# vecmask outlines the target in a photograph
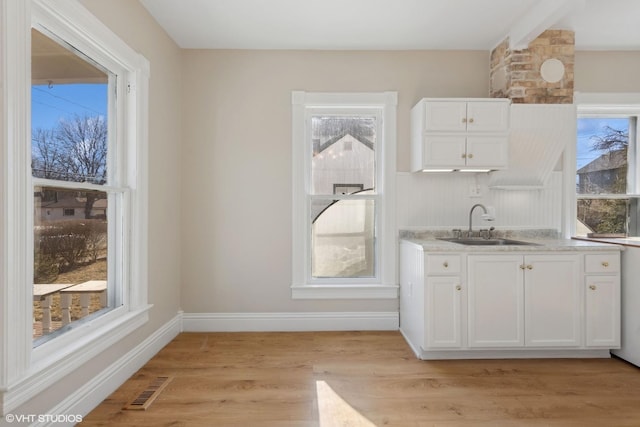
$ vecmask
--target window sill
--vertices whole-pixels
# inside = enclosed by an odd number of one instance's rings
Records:
[[[398,299],[398,285],[367,285],[345,284],[334,284],[330,285],[291,285],[292,299]]]
[[[118,342],[148,321],[148,313],[152,305],[147,305],[127,313],[103,326],[94,329],[89,323],[77,331],[70,331],[64,335],[72,336],[74,332],[83,331],[82,337],[78,337],[73,344],[63,348],[59,347],[59,342],[50,342],[58,347],[50,353],[37,355],[39,348],[34,351],[35,361],[27,375],[20,379],[1,396],[3,401],[2,410],[6,413],[27,402],[31,397],[36,395],[66,376],[71,375],[75,370]],[[48,350],[46,344],[40,346]]]

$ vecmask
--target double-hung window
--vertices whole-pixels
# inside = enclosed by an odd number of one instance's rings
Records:
[[[396,93],[320,93],[294,92],[292,96],[293,108],[293,298],[395,298],[397,294],[395,282],[395,250],[393,190],[394,186]]]
[[[78,2],[67,0],[0,0],[2,25],[0,30],[2,119],[0,161],[1,222],[0,237],[0,331],[0,411],[5,413],[24,403],[120,340],[147,321],[147,220],[147,100],[149,62],[118,38]]]
[[[640,178],[637,170],[640,165],[639,148],[639,132],[640,104],[624,103],[598,102],[599,98],[590,99],[592,103],[578,103],[578,121],[576,153],[576,226],[575,235],[593,237],[616,237],[639,236],[638,222],[639,218]]]

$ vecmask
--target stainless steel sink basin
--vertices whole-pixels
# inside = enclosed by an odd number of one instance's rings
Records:
[[[496,239],[470,238],[438,238],[438,240],[441,240],[464,245],[494,246],[519,245],[539,245],[534,243],[515,240],[495,238]]]

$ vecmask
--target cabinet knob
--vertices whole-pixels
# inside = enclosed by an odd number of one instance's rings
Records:
[[[601,263],[604,268],[605,266],[605,268],[609,266],[609,263],[606,261],[604,261]]]
[[[462,155],[461,153],[461,158],[466,158],[467,156],[464,152]]]
[[[462,290],[461,289],[461,285],[456,285],[456,288],[454,288],[458,291]]]
[[[594,290],[596,290],[596,285],[591,285],[590,284],[589,289]]]
[[[472,119],[471,117],[468,121],[469,123],[473,123],[474,121],[473,117]]]
[[[466,117],[464,118],[462,118],[462,123],[466,123],[467,121]]]
[[[469,158],[473,158],[473,154],[468,154],[467,157]]]
[[[525,265],[524,264],[520,264],[522,265],[519,265],[519,268],[523,270],[525,269]]]
[[[532,270],[533,268],[533,266],[532,265],[528,265],[525,267],[529,270]]]
[[[443,261],[443,266],[444,268],[448,268],[449,265],[447,261],[445,261],[444,263]]]

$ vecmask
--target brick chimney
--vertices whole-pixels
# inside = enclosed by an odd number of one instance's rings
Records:
[[[510,50],[508,37],[491,52],[490,89],[490,96],[498,98],[509,98],[514,103],[539,104],[573,104],[575,36],[573,31],[567,30],[547,30],[530,43],[526,49],[520,50]]]

